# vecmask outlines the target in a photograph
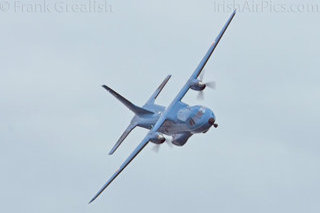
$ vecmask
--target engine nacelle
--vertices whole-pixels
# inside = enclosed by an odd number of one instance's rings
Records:
[[[156,144],[160,144],[164,143],[166,139],[165,138],[163,135],[157,132],[158,133],[154,133],[150,139],[151,142]]]
[[[177,134],[173,136],[172,144],[173,143],[175,145],[179,146],[183,146],[188,140],[191,136],[193,134],[184,133],[186,134]]]
[[[201,91],[205,89],[206,88],[206,84],[201,81],[197,79],[193,81],[190,87],[192,90]]]

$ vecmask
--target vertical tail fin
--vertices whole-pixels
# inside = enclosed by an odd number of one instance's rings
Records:
[[[155,91],[149,99],[146,104],[146,105],[150,104],[154,104],[155,100],[164,87],[171,77],[171,75],[168,75],[160,85]]]

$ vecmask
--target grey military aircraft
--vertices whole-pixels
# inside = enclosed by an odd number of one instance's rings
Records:
[[[202,81],[201,73],[209,59],[235,15],[236,11],[234,11],[228,20],[200,63],[189,79],[168,107],[155,104],[155,100],[172,75],[167,76],[161,84],[152,95],[143,107],[136,106],[125,98],[109,87],[103,84],[103,87],[135,114],[129,125],[111,150],[109,154],[113,154],[132,130],[136,127],[142,127],[150,130],[142,141],[138,146],[124,162],[120,167],[98,192],[89,203],[93,202],[127,166],[149,142],[157,144],[163,144],[166,140],[165,135],[172,137],[172,143],[177,146],[183,146],[193,134],[202,133],[206,133],[212,126],[216,128],[218,127],[214,113],[210,109],[203,106],[190,106],[182,102],[182,99],[188,91],[190,89],[202,92],[209,84]]]

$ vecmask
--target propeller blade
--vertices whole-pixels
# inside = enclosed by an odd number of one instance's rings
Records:
[[[150,149],[153,151],[157,153],[159,153],[160,149],[160,146],[163,144],[154,144],[154,146]],[[172,141],[172,138],[170,138],[166,137],[165,143],[171,148],[173,148],[173,145],[171,141]]]
[[[167,138],[166,143],[171,149],[173,146],[173,145],[171,141],[171,138],[170,140],[168,139]]]
[[[204,92],[203,91],[199,91],[198,94],[197,99],[199,100],[203,100],[204,98]]]
[[[216,82],[214,81],[210,81],[212,82],[208,82],[207,81],[206,86],[212,89],[216,89]]]
[[[159,153],[160,148],[160,144],[156,144],[152,147],[152,151],[157,152],[155,153]]]
[[[216,87],[216,82],[214,81],[209,81],[211,82],[207,82],[205,83],[206,87],[208,87],[212,89],[215,89]],[[205,71],[207,70],[203,69],[200,74],[199,77],[199,79],[202,83],[203,81],[203,80],[205,73]],[[202,100],[204,99],[204,92],[202,91],[200,91],[197,96],[197,99]]]

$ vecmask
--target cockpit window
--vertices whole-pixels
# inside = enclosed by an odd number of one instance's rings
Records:
[[[194,117],[196,119],[201,119],[201,118],[205,112],[205,109],[202,107],[201,107]]]
[[[189,124],[192,126],[196,125],[195,124],[195,122],[192,118],[189,120]]]
[[[202,111],[198,111],[196,115],[196,117],[201,118],[204,113]]]
[[[186,122],[187,120],[190,116],[191,115],[191,111],[189,107],[188,108],[184,108],[178,111],[177,116],[177,118],[181,121]]]

